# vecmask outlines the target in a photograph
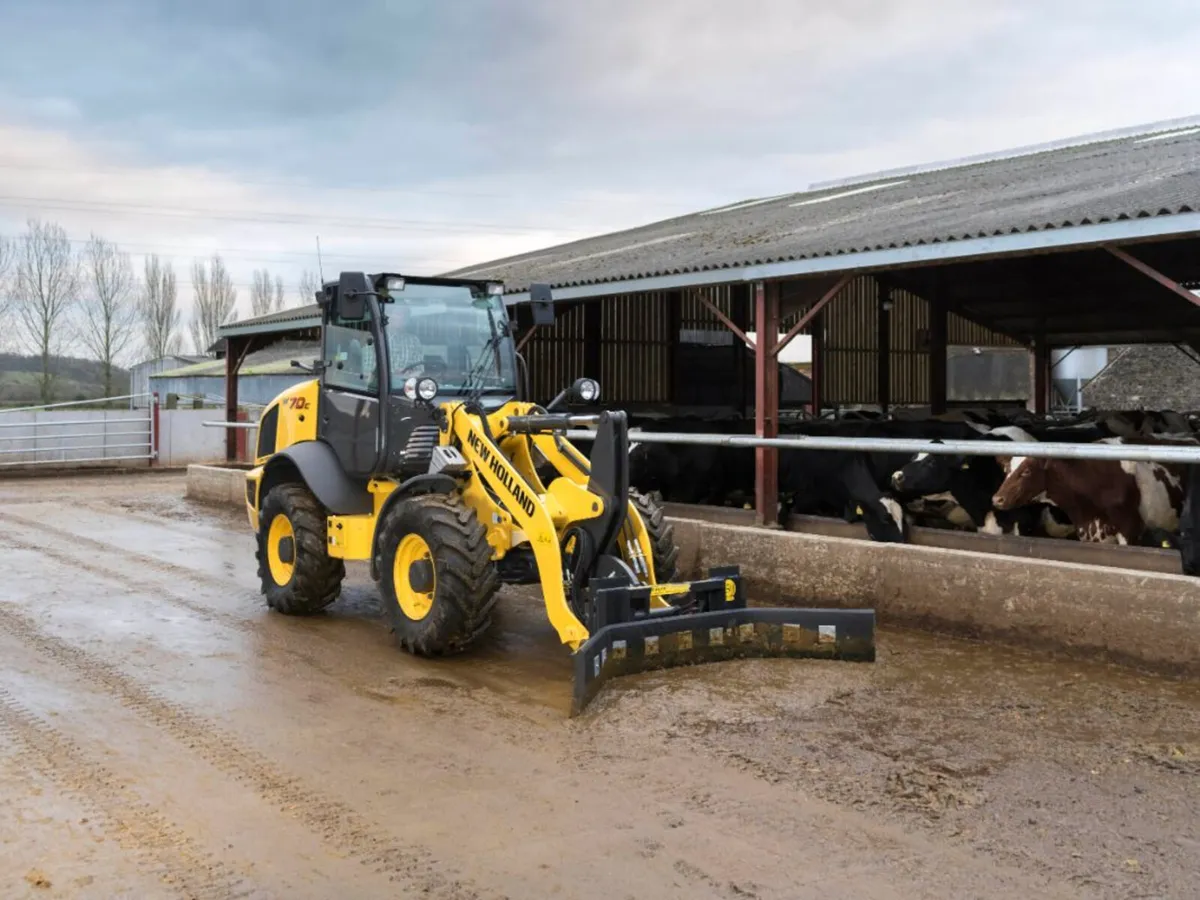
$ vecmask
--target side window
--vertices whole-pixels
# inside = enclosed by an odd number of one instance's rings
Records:
[[[328,386],[364,392],[376,392],[378,383],[376,347],[369,320],[347,321],[336,319],[326,326],[324,358],[329,364],[324,371],[325,382]]]

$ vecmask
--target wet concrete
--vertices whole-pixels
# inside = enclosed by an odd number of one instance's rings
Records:
[[[496,626],[476,653],[439,663],[412,659],[392,647],[364,566],[352,566],[344,596],[324,616],[294,620],[267,613],[257,592],[251,536],[240,512],[185,501],[181,476],[0,481],[0,897],[212,896],[292,897],[904,897],[1191,897],[1200,875],[1200,685],[980,644],[885,629],[875,665],[753,660],[643,675],[611,685],[578,720],[565,719],[571,667],[531,590],[506,592]]]

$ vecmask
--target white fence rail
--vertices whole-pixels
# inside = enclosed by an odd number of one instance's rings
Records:
[[[975,440],[955,440],[935,441],[922,439],[804,436],[765,438],[750,435],[704,434],[638,431],[631,433],[631,442],[740,447],[746,448],[769,447],[784,450],[828,450],[943,455],[959,455],[1160,462],[1182,464],[1200,464],[1200,444],[1173,443],[1167,444],[1137,444],[1030,442]],[[567,435],[571,439],[594,440],[596,432],[588,430],[568,430]]]
[[[769,447],[784,450],[811,450],[881,452],[916,454],[1051,458],[1060,459],[1157,462],[1188,465],[1200,463],[1200,438],[1196,444],[1177,442],[1148,444],[1132,443],[1079,443],[973,440],[928,440],[924,439],[803,436],[764,438],[750,435],[711,434],[635,431],[630,434],[631,442],[738,447],[744,448]],[[256,429],[258,422],[204,421],[204,427],[232,429]],[[566,432],[568,439],[594,440],[597,432],[572,428]],[[593,417],[581,415],[569,424],[590,424]]]
[[[155,400],[145,409],[96,409],[90,407],[130,400],[135,394],[98,400],[63,402],[23,408],[0,410],[0,468],[89,465],[155,459],[157,446]]]

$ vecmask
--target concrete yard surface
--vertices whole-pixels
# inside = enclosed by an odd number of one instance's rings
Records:
[[[351,564],[343,595],[324,615],[290,619],[267,611],[258,590],[253,538],[242,510],[185,500],[182,475],[0,480],[0,897],[540,898],[1108,898],[1196,896],[1200,863],[1200,684],[909,631],[882,631],[875,664],[779,660],[727,663],[636,676],[613,683],[578,719],[567,719],[572,666],[531,589],[505,590],[495,625],[476,651],[445,661],[418,660],[394,648],[365,565]]]

